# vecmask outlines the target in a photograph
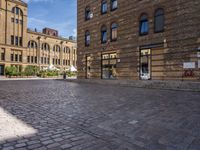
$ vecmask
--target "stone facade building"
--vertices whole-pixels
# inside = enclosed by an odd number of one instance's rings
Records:
[[[64,38],[58,36],[58,31],[52,29],[46,28],[41,32],[37,32],[36,30],[32,31],[27,28],[27,10],[28,12],[27,4],[19,0],[0,0],[0,75],[4,75],[4,71],[6,66],[16,66],[20,70],[25,67],[29,65],[36,66],[40,67],[40,69],[47,67],[52,64],[57,68],[61,70],[66,69],[70,67],[70,65],[76,66],[76,62],[77,58],[76,49],[77,46],[75,41]]]
[[[78,0],[78,55],[78,66],[79,78],[117,79],[129,79],[138,80],[142,79],[163,80],[193,80],[200,81],[200,0],[173,0],[117,0]]]

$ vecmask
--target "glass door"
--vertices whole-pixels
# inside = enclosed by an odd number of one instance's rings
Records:
[[[102,57],[102,79],[115,79],[117,76],[116,68],[117,60],[116,53],[112,53],[110,54],[103,54]]]
[[[140,78],[143,80],[147,80],[151,79],[151,50],[149,49],[143,49],[145,50],[141,50],[140,53]]]
[[[0,75],[4,75],[4,65],[0,65]]]

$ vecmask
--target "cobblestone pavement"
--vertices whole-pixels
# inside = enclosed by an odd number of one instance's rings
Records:
[[[200,93],[196,92],[173,91],[163,90],[140,89],[129,87],[122,87],[88,84],[82,84],[51,80],[36,81],[0,81],[0,88],[0,149],[5,150],[32,150],[30,149],[44,150],[48,149],[53,150],[67,149],[72,150],[165,150],[200,150]],[[23,132],[18,132],[23,129]]]

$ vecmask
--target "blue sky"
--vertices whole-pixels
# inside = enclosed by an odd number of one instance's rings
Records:
[[[41,30],[45,27],[47,27],[55,29],[59,31],[59,35],[60,35],[64,37],[68,37],[72,35],[75,36],[76,34],[76,28],[77,18],[76,20],[77,12],[76,10],[77,4],[76,0],[23,0],[28,3],[28,27],[32,29],[38,28],[36,29]]]

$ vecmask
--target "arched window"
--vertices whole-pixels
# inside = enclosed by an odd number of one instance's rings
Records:
[[[50,47],[49,44],[45,43],[43,43],[42,46],[42,50],[49,51],[50,51]]]
[[[90,7],[86,7],[85,10],[85,20],[89,20],[93,17],[92,16],[91,17],[92,13],[90,9]]]
[[[34,41],[29,41],[28,44],[28,48],[38,49],[37,48],[37,43]]]
[[[111,9],[112,11],[117,9],[118,7],[118,1],[116,0],[111,0]]]
[[[101,5],[101,13],[103,14],[107,13],[107,0],[102,0]]]
[[[12,9],[12,13],[15,13],[17,15],[21,15],[22,17],[23,13],[22,10],[18,7],[13,7]]]
[[[147,14],[142,14],[140,18],[140,26],[139,31],[140,35],[144,35],[148,34],[149,26]]]
[[[117,31],[118,25],[116,23],[112,23],[111,26],[111,41],[116,41],[117,39]]]
[[[163,32],[164,30],[164,10],[161,8],[160,8],[156,10],[154,16],[154,31],[157,32]]]
[[[70,48],[66,46],[66,48],[65,46],[63,52],[65,53],[69,53],[70,49]]]
[[[56,52],[60,52],[60,46],[59,45],[55,45],[53,48],[53,51]]]
[[[107,28],[104,24],[101,28],[101,43],[106,43],[107,41]]]
[[[89,46],[90,44],[90,32],[87,30],[85,33],[85,46]]]

